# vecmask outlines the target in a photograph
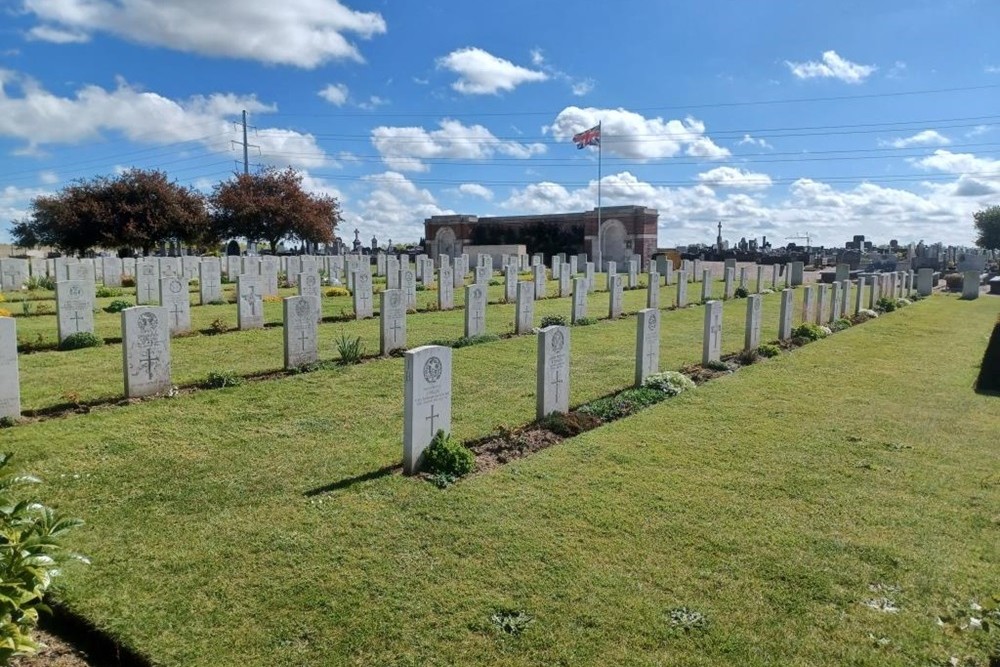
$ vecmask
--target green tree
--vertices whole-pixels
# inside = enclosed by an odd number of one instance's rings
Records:
[[[993,250],[1000,250],[1000,206],[994,205],[973,213],[974,223],[977,233],[976,245],[984,249]]]
[[[235,178],[217,184],[209,200],[218,234],[223,237],[242,237],[252,242],[267,241],[273,253],[280,241],[293,238],[314,243],[329,243],[333,241],[335,227],[341,220],[339,203],[335,198],[306,192],[302,187],[302,175],[291,168],[282,171],[272,167],[253,174],[238,174]]]

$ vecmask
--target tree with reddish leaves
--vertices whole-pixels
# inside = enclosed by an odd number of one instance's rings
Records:
[[[223,237],[243,237],[252,242],[267,241],[273,253],[281,240],[296,239],[313,243],[329,243],[333,241],[335,228],[341,220],[340,203],[334,197],[309,193],[302,189],[302,175],[291,168],[281,170],[271,167],[252,174],[238,174],[233,179],[218,183],[209,199],[217,234]]]

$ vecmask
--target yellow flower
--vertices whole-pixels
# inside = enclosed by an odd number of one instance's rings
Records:
[[[10,317],[12,316],[10,311],[6,309],[0,308],[0,317]]]

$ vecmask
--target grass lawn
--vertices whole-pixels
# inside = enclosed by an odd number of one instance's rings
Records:
[[[954,605],[1000,593],[1000,402],[970,389],[999,305],[995,298],[964,302],[943,294],[741,372],[447,490],[382,471],[401,461],[402,360],[391,359],[18,426],[2,434],[23,469],[43,475],[45,499],[89,524],[72,538],[95,564],[67,572],[58,596],[76,611],[159,665],[611,665],[930,665],[953,656],[975,655],[985,665],[986,632],[945,632],[935,620]],[[474,438],[533,418],[535,340],[529,336],[455,350],[453,428],[458,438]],[[572,403],[577,404],[629,385],[633,374],[634,318],[572,330]],[[662,367],[700,359],[702,308],[670,312],[663,321]],[[499,636],[488,619],[499,608],[523,609],[535,619],[519,637]],[[745,301],[726,306],[725,350],[739,349]],[[708,627],[685,632],[670,625],[668,611],[680,606],[704,613]],[[766,298],[764,339],[775,337],[777,298]],[[898,614],[872,610],[862,602],[885,596],[899,606]],[[196,339],[237,341],[237,334]],[[338,487],[318,496],[307,492],[331,485]]]

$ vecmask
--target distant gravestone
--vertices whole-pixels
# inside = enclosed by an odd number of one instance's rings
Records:
[[[596,291],[596,281],[595,264],[592,262],[585,262],[585,278],[587,281],[587,285],[588,293],[592,293]]]
[[[803,292],[802,322],[809,323],[816,323],[816,285],[809,285],[804,287]]]
[[[558,280],[561,274],[561,269],[562,263],[561,258],[557,255],[553,255],[551,259],[551,274],[554,280]]]
[[[842,301],[841,293],[842,285],[838,282],[831,283],[831,309],[829,315],[829,321],[833,322],[839,319],[841,315]]]
[[[44,258],[29,258],[29,270],[32,277],[40,278],[49,276],[47,262]]]
[[[933,277],[934,271],[930,268],[920,268],[917,273],[917,291],[920,296],[931,296],[933,289]]]
[[[138,306],[124,309],[121,313],[121,323],[123,352],[124,390],[126,398],[144,397],[169,391],[172,387],[171,378],[171,359],[169,325],[167,309],[163,307]]]
[[[156,303],[159,295],[159,270],[157,262],[146,259],[137,264],[136,284],[137,304],[142,305]]]
[[[804,263],[800,261],[791,262],[791,287],[799,286],[803,284]]]
[[[835,281],[840,282],[849,279],[850,275],[850,265],[845,263],[840,263],[836,265]]]
[[[762,297],[758,294],[754,294],[747,297],[747,307],[746,320],[745,339],[744,350],[750,350],[756,349],[760,345],[761,325]]]
[[[546,272],[545,266],[540,264],[532,267],[533,272],[534,296],[535,299],[544,299],[547,295]]]
[[[27,260],[12,258],[0,259],[0,279],[3,291],[19,291],[27,281],[29,277],[30,268]]]
[[[318,346],[317,303],[314,297],[306,296],[291,296],[283,298],[283,312],[284,366],[286,370],[296,368],[317,362],[318,357]]]
[[[609,319],[616,319],[622,316],[623,286],[623,281],[622,276],[615,274],[609,274],[608,278],[609,284]]]
[[[574,255],[569,257],[569,261],[570,271],[571,275],[575,277],[579,272],[579,268],[581,265],[580,257],[578,255]],[[583,259],[583,263],[585,263],[587,259]]]
[[[484,265],[476,266],[474,283],[484,286],[488,286],[491,277],[490,268]]]
[[[399,261],[394,257],[388,257],[386,260],[386,281],[387,289],[400,289],[400,274]]]
[[[237,277],[237,302],[238,328],[242,330],[262,328],[264,324],[263,305],[263,287],[261,277],[250,274],[243,274]]]
[[[639,274],[639,262],[635,260],[630,260],[628,263],[628,285],[629,289],[635,289],[639,287],[638,272]]]
[[[279,264],[278,257],[272,256],[265,256],[260,259],[260,273],[264,294],[268,296],[274,296],[278,294],[278,282]]]
[[[438,269],[438,309],[442,311],[452,310],[454,307],[454,290],[453,269],[449,266],[445,266]]]
[[[658,310],[660,307],[660,289],[659,274],[655,272],[651,272],[648,274],[647,297],[647,303],[645,307]]]
[[[571,266],[567,263],[560,263],[559,284],[559,294],[561,298],[563,298],[571,296]]]
[[[733,299],[735,295],[734,278],[734,269],[727,267],[724,272],[724,299],[727,300]]]
[[[190,281],[198,278],[201,259],[196,256],[185,256],[181,258],[182,276],[184,280]]]
[[[518,286],[515,322],[515,333],[520,335],[531,332],[533,328],[534,314],[534,295],[535,287],[533,283],[529,282],[519,282]]]
[[[739,282],[738,286],[743,289],[748,290],[748,267],[740,267],[739,272]]]
[[[518,277],[517,267],[513,262],[504,267],[504,299],[506,303],[513,303],[516,301]]]
[[[231,282],[235,281],[236,277],[242,273],[242,261],[240,255],[226,255],[226,273],[227,279]]]
[[[404,352],[404,413],[403,458],[404,474],[411,475],[420,471],[424,451],[439,429],[447,434],[451,431],[452,375],[452,348],[443,346],[427,345]]]
[[[117,257],[109,257],[103,259],[103,279],[104,285],[108,287],[118,288],[122,287],[123,265],[122,259]]]
[[[606,262],[607,266],[607,274],[609,277],[617,274],[617,262],[613,261]]]
[[[453,264],[452,278],[453,282],[453,290],[457,290],[463,287],[465,283],[465,278],[467,271],[466,260],[466,256],[462,255],[454,259]]]
[[[721,360],[722,311],[722,302],[711,300],[705,303],[704,329],[703,336],[703,351],[702,364],[706,365],[713,361],[717,362]]]
[[[819,294],[818,299],[817,315],[815,320],[815,324],[824,325],[828,323],[830,285],[824,283],[818,285]]]
[[[866,278],[862,276],[859,276],[857,282],[857,290],[855,296],[855,315],[864,308],[864,295],[866,283]]]
[[[732,269],[735,275],[737,265],[737,259],[724,259],[724,270]]]
[[[678,274],[676,290],[676,308],[685,308],[688,304],[687,290],[688,288],[688,276],[687,272],[682,270]]]
[[[772,290],[777,289],[778,276],[779,272],[779,266],[776,262],[772,267],[771,288]]]
[[[403,291],[405,304],[408,310],[416,310],[417,305],[416,290],[416,280],[414,271],[408,268],[401,271],[401,288]]]
[[[571,324],[577,324],[582,319],[587,317],[587,299],[588,295],[587,286],[587,282],[585,278],[574,278],[573,283],[573,299],[571,309]]]
[[[286,258],[283,258],[285,265],[284,269],[286,277],[286,282],[288,286],[296,286],[298,283],[298,277],[301,272],[302,274],[302,264],[301,259],[297,256],[290,256]]]
[[[658,310],[651,308],[639,310],[637,321],[635,372],[635,385],[640,387],[648,376],[659,372],[660,324],[660,314]]]
[[[300,296],[312,298],[317,322],[322,321],[322,290],[321,279],[319,273],[314,271],[300,273],[296,278],[296,282],[298,287],[298,295]]]
[[[180,258],[172,257],[158,257],[159,273],[160,279],[170,277],[179,277],[182,273]]]
[[[190,300],[187,280],[178,276],[174,277],[160,278],[160,305],[166,308],[169,331],[171,335],[187,332],[191,329],[190,306]]]
[[[701,301],[706,304],[712,297],[712,286],[711,271],[705,268],[702,273],[701,296]]]
[[[75,280],[57,281],[55,291],[57,316],[58,336],[60,343],[69,336],[76,333],[85,332],[93,333],[94,325],[93,311],[94,307],[94,285],[91,281]]]
[[[407,310],[404,296],[401,290],[392,289],[382,292],[380,306],[380,352],[382,356],[387,356],[394,351],[406,348],[406,320]]]
[[[980,274],[978,270],[972,270],[963,272],[963,280],[962,299],[971,300],[979,298],[980,288]]]
[[[0,317],[0,418],[19,419],[21,415],[16,327],[16,320],[12,317]]]
[[[374,313],[374,305],[372,281],[370,270],[368,266],[363,266],[356,273],[353,295],[353,305],[355,313],[355,319],[359,320],[373,317]]]
[[[848,316],[850,301],[851,281],[848,279],[841,281],[840,298],[840,311],[837,319],[843,318]]]
[[[536,418],[541,419],[553,413],[564,413],[569,411],[570,329],[564,326],[550,326],[540,330],[537,339],[537,375],[536,398]]]
[[[478,284],[466,286],[465,297],[464,329],[466,337],[480,336],[486,332],[485,322],[486,314],[487,290],[485,286]]]
[[[211,303],[220,302],[222,298],[221,274],[219,262],[213,258],[208,260],[200,261],[198,269],[199,291],[199,303],[202,305],[207,305]]]
[[[794,292],[787,288],[781,291],[781,302],[779,319],[778,336],[780,340],[786,340],[791,338],[793,323],[792,319],[794,296]],[[821,300],[823,293],[821,290]]]
[[[261,276],[261,257],[245,256],[242,259],[242,266],[240,274],[242,275]]]
[[[66,265],[66,276],[68,280],[74,280],[88,282],[93,286],[96,282],[96,274],[93,260],[85,261],[81,261],[77,262],[73,262]]]
[[[757,265],[756,268],[755,293],[760,294],[763,288],[763,281],[764,265]]]
[[[695,282],[704,277],[704,268],[700,259],[696,259],[694,260],[684,260],[684,270],[688,272],[692,282]]]

